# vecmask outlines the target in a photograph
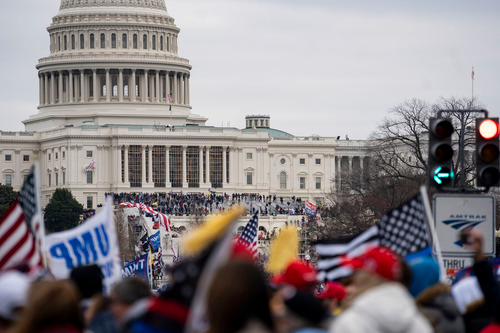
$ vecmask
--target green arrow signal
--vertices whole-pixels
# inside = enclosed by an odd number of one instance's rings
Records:
[[[433,174],[434,174],[433,178],[434,180],[438,185],[442,185],[444,183],[449,183],[453,179],[454,175],[453,171],[449,168],[440,166],[435,169]]]

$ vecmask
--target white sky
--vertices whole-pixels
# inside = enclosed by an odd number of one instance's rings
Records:
[[[500,1],[494,0],[422,0],[418,1],[360,0],[166,0],[168,10],[181,30],[179,38],[179,55],[191,61],[191,101],[193,112],[210,118],[207,125],[244,127],[244,116],[250,114],[271,115],[271,126],[299,136],[315,134],[326,136],[349,135],[350,139],[364,139],[387,114],[389,109],[411,98],[420,98],[432,103],[440,97],[471,97],[471,68],[475,68],[474,95],[488,108],[491,116],[500,116]],[[1,130],[24,130],[21,121],[38,111],[38,80],[35,66],[39,58],[49,56],[49,40],[46,28],[58,11],[60,0],[26,0],[22,1],[3,1],[0,8],[0,67],[2,75],[0,82],[0,112],[2,116]]]

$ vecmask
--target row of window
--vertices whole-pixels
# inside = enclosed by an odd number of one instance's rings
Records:
[[[285,172],[281,172],[280,175],[280,189],[287,189],[287,177]],[[253,172],[247,172],[246,177],[246,184],[249,185],[253,185]],[[299,188],[302,189],[306,189],[306,177],[299,177]],[[315,177],[315,188],[317,189],[321,189],[322,179],[321,177]]]
[[[93,157],[93,151],[86,151],[86,157]],[[50,152],[48,155],[48,159],[50,162],[52,158],[52,154]],[[55,154],[55,159],[57,160],[59,157],[59,155],[57,151]],[[65,151],[62,151],[62,158],[65,159]],[[27,155],[24,156],[28,156],[28,162],[29,160],[29,156]]]
[[[247,160],[252,160],[253,158],[253,153],[249,152],[246,156]],[[299,160],[299,164],[304,165],[306,164],[306,159],[304,158],[300,158]],[[316,158],[315,160],[315,164],[317,165],[321,165],[321,158]],[[282,158],[281,157],[280,162],[281,164],[285,164],[286,163],[286,159]]]
[[[62,171],[62,181],[61,185],[65,185],[66,183],[66,172],[64,171]],[[52,185],[52,174],[50,171],[48,174],[48,186],[51,187]],[[55,172],[55,186],[58,186],[59,184],[59,173],[57,172]]]
[[[4,155],[4,157],[5,161],[9,161],[8,162],[12,161],[12,156],[11,154],[8,154]],[[30,160],[30,155],[23,155],[23,161],[25,162],[29,162]]]
[[[131,48],[133,49],[156,50],[170,52],[172,39],[169,35],[164,38],[163,34],[157,37],[157,35],[152,35],[150,39],[147,34],[143,34],[141,39],[137,33],[132,35],[132,39],[129,41],[129,35],[126,33],[121,34],[121,43],[118,42],[119,35],[112,33],[108,36],[104,33],[98,34],[91,33],[88,37],[88,45],[90,49],[100,48],[105,50],[107,42],[112,49],[120,48],[125,49]],[[69,49],[73,50],[77,50],[77,35],[73,34],[69,35],[57,36],[57,40],[56,51],[65,51]],[[79,49],[82,50],[86,48],[86,38],[85,34],[79,34]]]

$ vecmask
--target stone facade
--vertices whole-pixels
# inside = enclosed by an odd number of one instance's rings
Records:
[[[67,187],[86,208],[93,208],[102,203],[106,192],[205,192],[212,188],[218,192],[275,194],[285,197],[297,196],[307,199],[322,198],[331,190],[332,180],[343,174],[360,171],[370,161],[365,141],[345,140],[335,137],[298,137],[270,127],[270,115],[248,115],[245,129],[205,126],[207,118],[191,112],[190,97],[191,66],[187,59],[179,57],[177,39],[179,31],[162,0],[62,0],[59,13],[54,17],[48,29],[50,37],[50,55],[38,61],[40,93],[38,112],[24,121],[26,132],[0,132],[0,160],[1,182],[18,190],[33,161],[40,163],[43,204],[47,203],[56,187]],[[93,168],[85,170],[93,162]]]

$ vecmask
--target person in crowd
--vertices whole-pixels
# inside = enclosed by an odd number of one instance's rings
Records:
[[[84,324],[79,305],[80,296],[76,287],[70,280],[63,280],[61,281],[48,281],[34,282],[29,289],[27,301],[25,308],[19,320],[12,329],[11,333],[31,333],[35,332],[42,333],[78,333],[84,331]]]
[[[483,246],[484,239],[482,234],[474,228],[468,228],[464,235],[467,240],[462,242],[474,252],[474,264],[472,268],[473,272],[476,277],[483,295],[483,301],[468,308],[468,310],[463,316],[467,333],[475,333],[486,329],[491,330],[495,327],[494,319],[500,308],[500,289],[493,268],[491,264],[484,255]]]
[[[406,288],[399,282],[401,278],[401,263],[399,258],[389,249],[382,247],[376,247],[366,251],[362,256],[345,261],[343,264],[352,267],[354,271],[351,284],[346,287],[347,295],[345,301],[345,309],[339,316],[335,318],[330,326],[330,331],[346,333],[355,332],[366,332],[375,333],[379,332],[404,333],[419,333],[434,332],[429,322],[419,311],[413,299]]]
[[[345,288],[341,283],[329,281],[325,285],[324,289],[316,296],[322,303],[324,307],[330,315],[334,315],[335,316],[340,314],[342,310],[342,302],[346,295],[347,294]]]
[[[465,325],[451,293],[451,287],[443,283],[440,283],[440,269],[438,264],[434,258],[430,257],[412,259],[409,264],[412,274],[409,290],[412,296],[415,297],[416,302],[422,312],[430,322],[437,332],[444,333],[465,333]]]
[[[110,309],[116,321],[119,323],[123,320],[127,313],[134,303],[141,299],[151,296],[151,293],[147,284],[144,280],[133,277],[126,278],[118,282],[112,287],[110,297],[111,304]]]
[[[289,285],[294,287],[295,289],[308,292],[313,293],[317,283],[316,278],[317,273],[315,268],[303,261],[299,260],[294,260],[288,265],[283,273],[275,276],[272,278],[271,283],[278,287],[280,286]]]
[[[0,273],[0,333],[7,332],[16,322],[20,315],[20,314],[26,303],[27,295],[30,284],[28,277],[24,274],[15,270]]]
[[[269,295],[266,283],[262,274],[252,262],[240,259],[229,262],[218,270],[208,291],[207,302],[207,307],[210,333],[230,333],[237,332],[241,333],[274,332],[274,326],[269,305]]]
[[[271,307],[275,324],[276,322],[277,332],[282,333],[327,333],[326,327],[328,326],[329,315],[327,311],[311,292],[297,289],[290,285],[286,285],[275,292],[271,301]]]
[[[70,274],[70,278],[75,284],[80,294],[80,306],[85,322],[87,329],[93,333],[112,333],[117,332],[117,326],[109,308],[110,304],[109,299],[102,294],[103,290],[102,275],[100,267],[95,264],[73,268]]]

